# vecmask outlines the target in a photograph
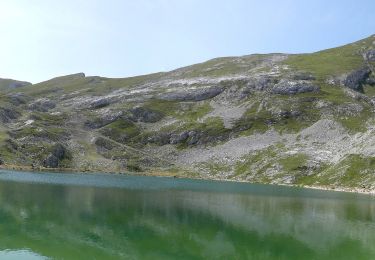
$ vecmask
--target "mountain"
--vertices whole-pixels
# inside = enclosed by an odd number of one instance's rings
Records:
[[[79,171],[131,172],[145,172],[158,175],[170,175],[267,183],[329,187],[375,189],[375,72],[375,35],[357,42],[340,47],[307,54],[257,54],[239,57],[225,57],[167,72],[128,78],[114,79],[95,76],[86,76],[82,73],[60,77],[33,85],[23,82],[0,80],[0,150],[1,162],[5,168],[55,168]]]

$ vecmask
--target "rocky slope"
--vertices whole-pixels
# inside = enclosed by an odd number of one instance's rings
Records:
[[[38,168],[66,168],[81,171],[105,171],[120,172],[137,171],[168,172],[206,178],[241,180],[253,182],[362,188],[375,189],[375,130],[374,126],[375,86],[375,35],[357,42],[340,47],[309,54],[274,54],[219,58],[169,72],[122,79],[114,79],[99,77],[87,77],[82,73],[55,78],[35,85],[11,80],[0,80],[0,150],[1,162],[5,167],[20,166]]]

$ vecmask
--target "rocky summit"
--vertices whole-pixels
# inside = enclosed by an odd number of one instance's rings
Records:
[[[307,54],[257,54],[239,57],[223,57],[172,71],[128,78],[115,79],[86,75],[82,73],[60,77],[36,84],[0,78],[0,151],[1,163],[5,168],[20,167],[39,169],[71,169],[81,171],[171,173],[178,176],[309,186],[375,189],[375,35],[357,42],[340,47]]]

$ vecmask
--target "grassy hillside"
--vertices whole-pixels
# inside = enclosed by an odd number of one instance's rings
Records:
[[[8,167],[73,169],[79,171],[143,172],[170,173],[177,175],[243,180],[265,183],[284,183],[300,185],[326,185],[330,186],[375,188],[373,164],[375,139],[373,132],[375,95],[375,35],[351,44],[310,54],[262,54],[220,58],[168,72],[118,79],[89,76],[81,73],[59,77],[33,85],[10,80],[0,80],[0,153],[1,163]]]

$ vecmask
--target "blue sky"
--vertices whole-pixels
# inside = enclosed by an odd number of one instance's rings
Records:
[[[285,52],[290,53],[310,52],[355,41],[375,33],[375,0],[310,0],[264,0],[260,1],[246,0],[128,0],[63,0],[0,0],[0,77],[38,82],[57,76],[84,71],[88,75],[98,75],[110,77],[123,77],[168,70],[204,61],[213,57],[242,55],[254,53]]]

